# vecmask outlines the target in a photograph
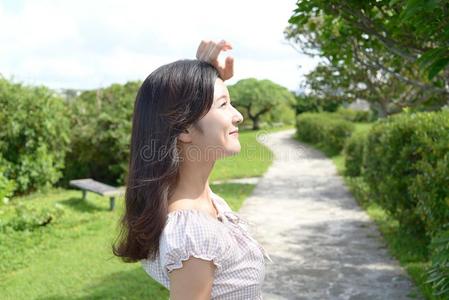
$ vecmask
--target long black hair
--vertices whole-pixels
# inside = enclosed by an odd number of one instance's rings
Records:
[[[128,178],[126,179],[125,210],[120,222],[120,231],[117,244],[112,246],[114,255],[121,257],[125,262],[133,262],[146,258],[155,259],[159,249],[159,238],[165,225],[168,211],[168,200],[171,196],[178,181],[180,156],[180,148],[177,141],[178,135],[183,132],[191,125],[195,126],[200,119],[209,111],[213,103],[214,85],[219,73],[211,64],[198,60],[180,60],[161,66],[149,75],[142,84],[137,94],[133,115]]]

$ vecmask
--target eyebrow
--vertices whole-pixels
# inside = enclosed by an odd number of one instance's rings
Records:
[[[217,98],[217,101],[223,98],[227,98],[227,95],[224,94],[222,95],[221,96]],[[231,102],[231,101],[230,100],[230,102]]]

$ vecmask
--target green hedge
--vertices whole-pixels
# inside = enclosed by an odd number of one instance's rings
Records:
[[[362,173],[363,158],[365,146],[367,138],[367,132],[363,131],[359,132],[353,134],[346,142],[344,149],[345,163],[345,175],[347,176],[356,177],[361,175]]]
[[[367,111],[355,110],[341,107],[340,106],[336,112],[340,115],[345,119],[352,122],[368,122],[373,121],[373,115],[372,111]]]
[[[431,266],[428,271],[428,279],[427,283],[431,284],[434,295],[440,297],[439,299],[449,299],[449,227],[445,227],[447,228],[442,230],[432,239],[431,246]]]
[[[397,218],[402,225],[419,233],[427,233],[430,237],[449,220],[449,111],[425,113],[401,114],[393,116],[379,122],[373,126],[368,135],[364,160],[364,177],[379,204]]]
[[[25,193],[51,186],[62,176],[62,170],[64,166],[64,159],[69,145],[69,118],[67,109],[62,99],[54,95],[52,91],[44,87],[30,87],[10,82],[0,77],[0,121],[2,128],[0,132],[0,156],[3,162],[1,164],[3,169],[0,173],[1,181],[0,185],[8,186],[9,193],[5,188],[0,187],[0,194],[8,195],[12,190],[11,185],[15,185],[17,193]]]
[[[304,142],[313,144],[318,146],[318,147],[329,155],[336,155],[343,149],[346,139],[350,136],[354,130],[354,126],[351,122],[344,120],[339,114],[323,112],[324,113],[305,113],[298,115],[296,125],[298,138]]]

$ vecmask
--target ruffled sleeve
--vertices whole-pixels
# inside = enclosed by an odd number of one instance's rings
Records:
[[[230,245],[226,241],[225,233],[221,227],[220,222],[204,212],[193,210],[177,210],[168,215],[168,219],[160,240],[160,256],[161,264],[167,274],[173,270],[178,269],[183,267],[183,261],[188,260],[190,256],[205,260],[212,261],[220,272],[223,267],[223,261]]]

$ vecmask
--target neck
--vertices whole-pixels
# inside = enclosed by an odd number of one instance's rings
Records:
[[[214,165],[215,161],[204,162],[206,161],[195,161],[183,160],[180,166],[179,175],[179,180],[172,198],[173,200],[185,198],[200,201],[210,202],[210,194],[211,190],[209,186],[209,177]]]

